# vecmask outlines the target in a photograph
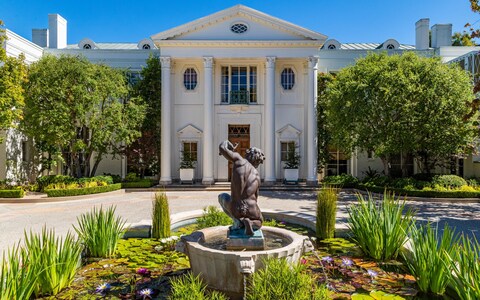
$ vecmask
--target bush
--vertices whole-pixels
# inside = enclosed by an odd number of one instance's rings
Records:
[[[456,175],[437,175],[433,177],[432,181],[432,185],[437,185],[442,186],[446,188],[458,188],[462,186],[467,184],[466,180]]]
[[[34,292],[36,296],[56,295],[63,289],[69,286],[73,280],[77,270],[80,265],[80,257],[82,250],[80,243],[75,240],[74,236],[68,232],[64,239],[56,237],[53,230],[47,231],[45,226],[40,234],[35,234],[31,232],[28,236],[25,232],[25,245],[31,266],[35,272],[37,278]]]
[[[396,194],[400,196],[423,197],[434,198],[480,198],[480,191],[474,191],[450,190],[446,189],[446,187],[444,191],[433,190],[433,188],[426,187],[422,190],[417,190],[397,189],[385,187],[373,186],[369,186],[365,184],[359,184],[357,188],[366,190],[372,192],[379,193],[383,193],[386,191]]]
[[[30,299],[33,293],[37,278],[33,268],[31,268],[26,251],[18,245],[8,250],[8,253],[3,253],[0,269],[0,300],[19,300]]]
[[[227,300],[228,298],[223,294],[219,292],[215,291],[210,292],[206,292],[206,286],[198,276],[195,276],[191,273],[185,276],[179,277],[171,281],[172,288],[170,297],[168,298],[171,300]]]
[[[326,176],[322,181],[324,184],[332,186],[337,186],[347,188],[355,187],[359,182],[359,180],[355,177],[349,174],[342,174],[340,175]]]
[[[155,186],[156,181],[148,179],[144,179],[134,182],[122,182],[122,188],[148,188],[153,186],[154,184]]]
[[[333,238],[335,234],[336,213],[337,207],[338,194],[338,190],[332,187],[326,186],[319,191],[317,195],[316,225],[316,238],[321,239]]]
[[[18,189],[0,190],[0,198],[23,198],[25,193],[23,189],[19,188]]]
[[[122,185],[119,183],[117,184],[113,184],[104,186],[90,187],[84,188],[62,189],[49,189],[45,190],[45,194],[46,192],[48,197],[62,197],[71,196],[84,195],[100,193],[108,192],[117,190],[121,189]]]
[[[112,179],[114,184],[115,183],[120,183],[122,180],[121,176],[116,174],[106,173],[102,174],[105,176],[110,176]]]
[[[210,227],[232,225],[233,221],[227,214],[222,211],[221,211],[215,206],[208,206],[203,209],[203,212],[204,210],[203,216],[197,219],[197,224],[199,229]]]
[[[401,214],[405,208],[405,204],[395,199],[393,195],[385,193],[382,200],[376,202],[370,193],[367,200],[363,196],[359,194],[357,196],[359,203],[353,205],[348,208],[349,219],[347,224],[351,231],[353,239],[366,255],[378,260],[386,261],[387,260],[396,259],[407,239],[407,233],[414,224],[413,213],[411,209],[407,210],[405,216]]]
[[[447,263],[449,255],[453,255],[454,246],[457,240],[454,236],[453,231],[447,226],[444,227],[443,234],[439,235],[438,228],[432,229],[431,224],[418,227],[413,226],[410,234],[411,240],[411,252],[404,252],[403,257],[410,272],[415,278],[421,292],[426,293],[432,293],[440,295],[444,294],[450,279],[451,269]]]
[[[123,235],[124,231],[125,221],[119,217],[115,217],[115,207],[111,206],[105,211],[101,206],[98,210],[95,206],[92,211],[83,214],[77,217],[78,227],[74,225],[74,228],[86,249],[87,255],[91,257],[104,258],[110,257],[114,255],[118,241]]]
[[[131,172],[126,175],[125,180],[127,182],[135,182],[139,180],[140,179],[137,175],[136,173],[132,172]]]
[[[49,175],[45,176],[42,176],[38,178],[37,179],[38,188],[40,192],[43,192],[45,188],[49,185],[54,184],[66,184],[70,183],[75,182],[75,178],[69,176],[59,175]]]
[[[386,176],[377,176],[375,177],[369,178],[365,178],[363,181],[364,184],[370,186],[386,186],[390,183],[391,179],[390,177]]]
[[[170,215],[168,202],[168,198],[164,192],[157,192],[154,199],[152,204],[153,208],[152,213],[152,237],[157,239],[161,238],[165,238],[170,236]]]

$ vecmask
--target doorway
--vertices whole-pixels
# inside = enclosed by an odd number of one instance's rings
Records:
[[[235,151],[239,153],[243,157],[245,158],[246,150],[250,148],[250,125],[236,125],[228,124],[228,139],[234,146],[237,145]],[[229,160],[228,167],[228,181],[231,182],[231,177],[233,165]]]

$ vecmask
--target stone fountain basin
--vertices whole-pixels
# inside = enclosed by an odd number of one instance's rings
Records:
[[[298,263],[303,254],[313,249],[311,242],[305,237],[285,229],[263,226],[262,230],[266,235],[271,234],[279,237],[285,240],[288,244],[283,247],[274,249],[257,251],[237,251],[219,250],[207,247],[201,244],[206,240],[217,237],[220,235],[227,236],[228,226],[219,226],[202,229],[187,236],[183,236],[177,246],[177,250],[186,254],[189,258],[192,272],[196,275],[199,275],[206,284],[211,288],[233,294],[241,295],[244,291],[244,280],[245,276],[263,268],[263,261],[267,258],[284,258],[290,263]]]

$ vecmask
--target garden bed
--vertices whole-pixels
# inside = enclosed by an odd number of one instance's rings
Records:
[[[112,184],[104,186],[90,187],[85,188],[67,189],[48,189],[44,191],[46,192],[48,197],[60,197],[73,196],[93,194],[102,193],[118,190],[122,188],[122,185],[119,183],[115,184]]]
[[[374,186],[370,186],[362,184],[357,184],[356,188],[372,192],[379,193],[384,193],[385,191],[394,193],[399,196],[423,197],[428,198],[480,198],[480,191],[463,191],[459,190],[439,191],[431,190],[427,191],[423,190],[410,190],[395,188]]]
[[[0,198],[23,198],[25,193],[23,189],[10,189],[6,190],[0,190]]]

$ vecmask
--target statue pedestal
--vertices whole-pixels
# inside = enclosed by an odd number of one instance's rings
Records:
[[[261,229],[254,231],[254,236],[249,236],[245,234],[245,230],[243,229],[237,229],[233,230],[229,229],[227,235],[227,244],[226,246],[227,250],[244,250],[248,251],[255,250],[265,250],[265,239],[263,233]]]

